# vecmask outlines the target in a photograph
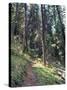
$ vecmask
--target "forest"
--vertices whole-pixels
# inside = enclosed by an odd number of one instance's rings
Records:
[[[65,84],[65,8],[64,6],[56,5],[38,4],[34,4],[18,3],[17,3],[10,3],[9,6],[9,38],[10,48],[9,46],[10,53],[9,62],[11,62],[9,67],[9,75],[10,79],[9,84],[11,87],[30,86],[34,86],[49,85]]]

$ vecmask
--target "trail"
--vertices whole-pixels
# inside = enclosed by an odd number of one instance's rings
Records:
[[[27,65],[27,69],[26,74],[24,81],[24,85],[27,86],[32,86],[36,85],[36,77],[32,70],[32,67],[33,63],[29,63],[31,64]]]
[[[44,66],[41,62],[33,61],[26,66],[27,67],[26,74],[24,78],[24,86],[35,86],[40,85],[40,83],[44,83],[45,86],[47,78],[47,76],[45,80],[45,76],[43,76],[46,74],[47,73],[48,79],[48,83],[46,84],[49,84],[51,82],[52,85],[52,82],[49,75],[53,75],[50,73],[54,73],[54,70],[53,72],[51,67],[49,70],[49,68]],[[53,82],[56,83],[61,84],[66,83],[64,82],[66,81],[61,78],[60,77],[58,74],[54,76],[57,76],[57,78],[52,76]],[[41,70],[46,69],[49,71],[47,72],[46,72],[45,71],[35,73],[34,71],[33,73],[33,68],[36,67],[37,68]],[[43,77],[44,81],[43,81],[41,77],[42,77]],[[44,75],[41,74],[43,73],[41,72],[45,73],[44,74]],[[39,73],[39,74],[40,75],[42,76],[39,76],[38,75],[38,73]],[[56,81],[53,79],[54,77],[56,80]],[[41,78],[36,78],[39,77]],[[40,68],[41,68],[42,69],[40,69]],[[56,73],[57,73],[57,72],[56,71]],[[58,78],[59,78],[59,79],[58,80]],[[40,82],[40,81],[41,81],[42,82]]]

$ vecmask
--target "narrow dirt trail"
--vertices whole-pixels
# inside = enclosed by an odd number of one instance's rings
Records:
[[[24,85],[27,86],[32,86],[36,85],[36,79],[35,75],[32,70],[32,67],[33,63],[30,63],[27,67],[26,75],[24,81]]]

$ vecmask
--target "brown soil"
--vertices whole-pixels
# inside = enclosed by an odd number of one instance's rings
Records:
[[[24,79],[24,85],[27,86],[32,86],[36,85],[36,79],[35,75],[32,71],[32,63],[28,65],[27,68],[26,75]]]

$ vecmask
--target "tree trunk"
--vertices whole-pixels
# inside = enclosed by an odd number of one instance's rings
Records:
[[[60,13],[60,9],[59,6],[56,6],[59,19],[61,26],[62,34],[64,41],[65,41],[65,37],[64,26],[61,20],[62,20],[61,17]],[[65,43],[65,42],[64,42],[64,43]]]
[[[17,35],[19,31],[18,30],[18,3],[16,3],[16,10],[15,21],[15,26],[14,35]]]
[[[24,38],[23,42],[24,40],[23,44],[24,42],[24,50],[23,51],[25,51],[25,50],[28,51],[28,42],[27,44],[28,40],[28,36],[27,32],[28,34],[27,29],[28,29],[27,26],[27,6],[28,5],[24,4],[25,12],[25,29],[23,37],[24,36],[23,40]]]
[[[47,22],[46,18],[46,14],[45,7],[44,5],[41,5],[41,9],[42,17],[42,47],[43,55],[43,59],[44,65],[48,64],[45,62],[47,62],[46,57],[46,36],[47,26],[46,28],[47,23],[45,22]]]
[[[64,56],[64,66],[65,64],[65,30],[64,32],[65,28],[64,25],[62,21],[61,14],[60,15],[61,11],[60,13],[60,7],[58,6],[56,6],[57,11],[60,23],[61,31],[63,42],[62,44],[64,48],[63,54]]]

